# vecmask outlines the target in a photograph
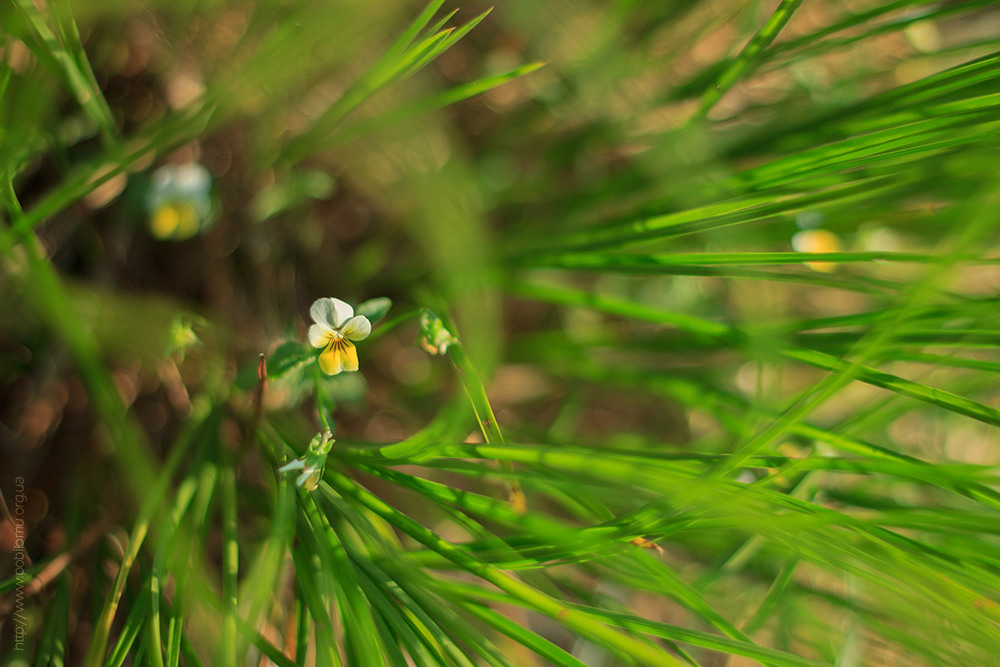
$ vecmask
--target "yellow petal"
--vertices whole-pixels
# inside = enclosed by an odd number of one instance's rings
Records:
[[[170,204],[159,207],[153,214],[150,221],[150,230],[154,237],[158,239],[164,239],[169,238],[174,235],[177,229],[179,221],[179,216],[177,210]]]
[[[354,345],[345,338],[331,340],[324,351],[319,355],[319,364],[322,371],[329,375],[336,375],[343,371],[358,371],[359,365],[357,351]]]
[[[342,340],[331,340],[319,357],[319,364],[321,369],[325,374],[332,375],[338,374],[343,370],[342,351]]]
[[[342,352],[342,361],[344,370],[351,371],[357,371],[359,368],[359,362],[356,348],[349,340],[345,339],[341,342],[343,343]]]
[[[175,206],[178,218],[176,237],[180,240],[186,239],[195,235],[198,231],[199,222],[197,213],[194,208],[190,203],[180,203]]]

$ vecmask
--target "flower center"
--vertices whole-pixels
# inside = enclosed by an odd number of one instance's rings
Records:
[[[340,333],[336,331],[330,334],[324,353],[332,350],[341,351],[354,345]]]

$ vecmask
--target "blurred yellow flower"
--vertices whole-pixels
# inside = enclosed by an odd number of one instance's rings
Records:
[[[792,246],[798,252],[811,254],[816,253],[833,253],[842,251],[843,247],[840,238],[833,232],[823,229],[811,229],[798,232],[792,237]],[[835,262],[816,261],[818,262],[806,262],[807,266],[816,271],[829,273],[833,271],[836,266]]]

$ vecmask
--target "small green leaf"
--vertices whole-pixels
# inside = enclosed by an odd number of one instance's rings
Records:
[[[277,348],[268,361],[268,375],[272,378],[277,378],[309,360],[314,356],[314,350],[308,346],[298,342],[288,341]]]
[[[385,317],[392,305],[392,301],[388,298],[384,297],[378,297],[366,301],[360,304],[356,310],[356,315],[361,315],[367,317],[373,324]]]

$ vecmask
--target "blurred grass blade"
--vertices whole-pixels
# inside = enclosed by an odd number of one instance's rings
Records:
[[[716,81],[714,86],[710,87],[702,97],[698,110],[691,118],[697,119],[705,118],[716,103],[741,79],[747,76],[760,61],[765,51],[792,17],[801,4],[802,0],[781,0],[779,5],[760,29]]]
[[[330,146],[342,145],[361,139],[380,129],[398,126],[405,121],[457,103],[485,93],[542,67],[545,63],[534,63],[516,68],[508,72],[494,75],[456,86],[445,91],[411,103],[399,106],[391,111],[373,117],[351,122],[346,120],[342,127],[332,132],[323,144]]]
[[[429,35],[420,38],[419,34],[443,3],[443,0],[434,0],[410,26],[392,47],[386,50],[378,61],[373,65],[314,122],[309,129],[287,142],[280,159],[290,164],[298,163],[312,152],[316,146],[324,143],[348,114],[380,90],[392,84],[410,77],[447,50],[479,23],[489,12],[483,13],[458,30],[440,30],[440,24],[433,29]],[[445,21],[453,15],[449,14]]]
[[[584,663],[562,649],[535,633],[528,630],[486,606],[472,602],[465,602],[460,606],[468,613],[484,622],[556,665],[564,665],[572,667],[586,667]]]
[[[86,54],[83,50],[75,24],[70,16],[68,7],[58,6],[57,11],[63,42],[58,39],[40,12],[30,0],[13,0],[13,4],[2,13],[6,16],[5,27],[23,41],[32,51],[63,83],[106,141],[110,141],[118,134],[116,124],[106,100],[97,85]],[[62,0],[57,0],[56,5],[60,5]]]

